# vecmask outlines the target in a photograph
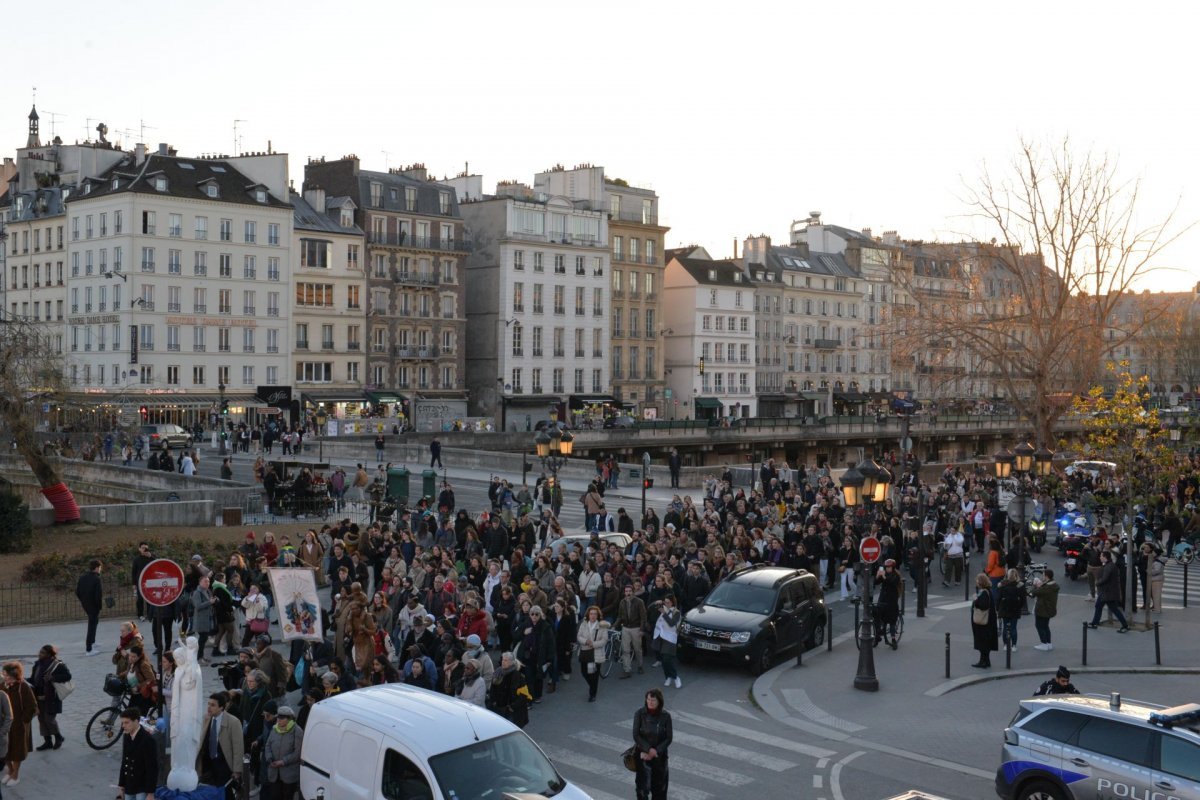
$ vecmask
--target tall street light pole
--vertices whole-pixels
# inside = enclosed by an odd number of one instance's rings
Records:
[[[539,432],[534,438],[536,452],[541,462],[543,469],[550,471],[551,491],[551,497],[557,491],[561,491],[558,482],[558,472],[566,463],[573,450],[574,436],[555,422],[549,427]]]
[[[872,594],[870,586],[870,569],[864,569],[861,590],[863,612],[860,618],[857,634],[859,647],[859,657],[857,673],[854,679],[854,688],[865,691],[877,691],[879,687],[873,657],[873,610],[871,602]],[[841,477],[841,487],[846,507],[852,513],[862,505],[864,485],[867,479],[854,464]]]

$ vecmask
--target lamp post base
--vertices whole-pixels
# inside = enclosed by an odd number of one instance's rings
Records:
[[[873,656],[874,643],[872,626],[873,610],[871,605],[867,604],[864,609],[864,614],[860,621],[858,632],[859,644],[859,657],[857,673],[854,679],[853,685],[856,690],[875,692],[879,690],[879,683],[875,671]]]

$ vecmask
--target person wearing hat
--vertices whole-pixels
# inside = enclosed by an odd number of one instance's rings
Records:
[[[476,634],[472,633],[466,637],[464,658],[473,660],[478,664],[479,673],[485,684],[490,682],[494,672],[494,665],[490,656],[484,647],[481,638]]]
[[[289,800],[298,792],[300,776],[300,759],[303,737],[303,729],[297,724],[294,711],[291,706],[283,705],[277,709],[275,724],[271,726],[267,735],[264,756],[268,778],[263,785],[271,787],[271,796],[283,800]]]
[[[258,667],[267,676],[269,693],[274,699],[282,696],[285,692],[290,671],[290,666],[280,653],[271,647],[271,638],[266,634],[260,634],[254,638],[255,656],[258,663]]]
[[[262,706],[262,722],[261,731],[255,739],[247,743],[253,757],[257,760],[259,765],[256,775],[256,783],[260,786],[266,785],[268,778],[268,760],[262,757],[271,728],[275,724],[278,708],[277,700],[271,699]]]
[[[889,557],[876,573],[876,581],[879,586],[879,598],[874,610],[877,615],[875,633],[875,644],[879,643],[886,635],[889,644],[894,651],[898,646],[896,623],[899,615],[899,605],[901,589],[901,578],[896,569],[896,561]]]
[[[1068,668],[1060,665],[1057,670],[1055,676],[1040,685],[1034,696],[1039,696],[1065,694],[1079,694],[1079,692],[1070,681],[1071,674]]]

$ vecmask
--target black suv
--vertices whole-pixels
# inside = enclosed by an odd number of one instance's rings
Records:
[[[769,668],[777,654],[797,646],[814,647],[823,643],[826,632],[827,615],[821,586],[816,576],[805,570],[759,564],[738,569],[713,588],[698,606],[687,612],[679,628],[678,647],[681,660],[687,660],[700,653],[711,653],[731,657],[746,665],[757,676]]]

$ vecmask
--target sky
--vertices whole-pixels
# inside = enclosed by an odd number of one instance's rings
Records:
[[[1200,52],[1193,35],[1200,12],[1193,4],[1017,1],[987,8],[974,3],[650,2],[312,2],[308,0],[186,3],[131,0],[115,5],[59,0],[50,27],[29,21],[6,36],[0,151],[11,155],[23,142],[35,85],[44,141],[53,129],[68,142],[93,137],[99,121],[129,150],[136,141],[169,142],[184,155],[233,151],[236,119],[240,150],[286,152],[297,187],[307,158],[356,153],[367,170],[423,162],[435,176],[482,173],[486,192],[503,178],[532,183],[533,175],[554,165],[604,165],[607,175],[657,190],[668,245],[701,244],[715,257],[731,256],[734,240],[764,233],[786,243],[790,223],[819,210],[825,222],[927,240],[957,240],[965,232],[991,238],[968,219],[965,197],[983,169],[1007,170],[1023,139],[1050,145],[1068,136],[1074,149],[1116,157],[1123,180],[1140,180],[1139,221],[1154,222],[1173,212],[1182,236],[1159,256],[1141,288],[1184,291],[1200,282],[1200,228],[1183,230],[1200,219],[1199,112],[1189,87],[1200,72]]]

